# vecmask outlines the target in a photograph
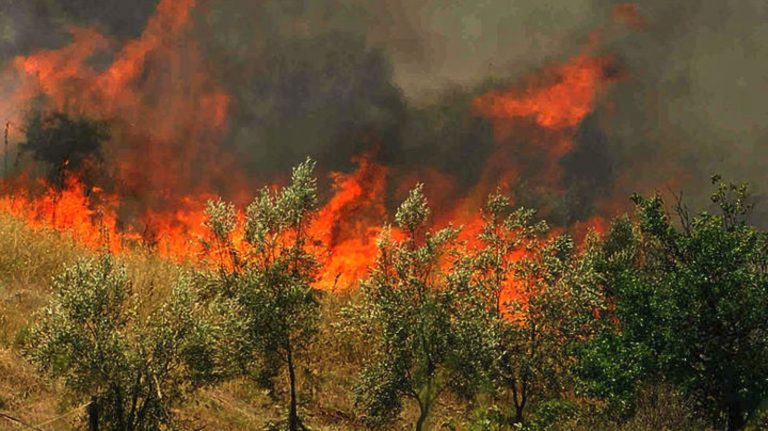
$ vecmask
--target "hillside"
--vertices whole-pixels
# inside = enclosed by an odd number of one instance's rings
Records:
[[[22,355],[20,348],[33,315],[49,298],[51,277],[80,257],[94,254],[58,232],[42,229],[31,229],[22,222],[0,213],[0,411],[30,424],[46,424],[38,427],[45,430],[80,429],[85,411],[67,400],[67,395],[61,386],[39,375]],[[348,294],[324,296],[323,305],[324,322],[319,341],[311,353],[311,378],[305,379],[302,404],[307,423],[315,430],[344,430],[361,428],[356,420],[351,391],[355,375],[355,352],[334,335],[333,321],[341,303],[350,299]],[[191,429],[230,430],[266,429],[270,423],[279,423],[283,418],[283,409],[263,390],[245,381],[233,381],[201,392],[179,410],[180,422],[189,424]],[[119,259],[129,267],[132,284],[143,295],[162,298],[183,269],[145,251],[138,250]],[[457,404],[449,403],[438,410],[439,420],[459,422],[464,412]],[[4,418],[0,423],[0,429],[25,429]],[[278,393],[273,396],[280,399],[286,395]],[[405,417],[415,415],[410,410]],[[404,422],[402,429],[408,429]]]
[[[0,215],[0,362],[0,412],[43,430],[83,429],[85,409],[71,400],[59,382],[41,377],[22,355],[22,347],[35,314],[49,299],[51,278],[80,257],[94,255],[63,234],[45,229],[27,227],[24,223],[6,215]],[[362,340],[341,336],[339,313],[342,305],[359,302],[357,291],[322,294],[321,324],[317,342],[312,345],[301,373],[300,410],[309,429],[324,430],[366,429],[355,406],[353,388],[367,356]],[[235,430],[272,429],[283,421],[285,392],[268,393],[249,381],[235,379],[197,392],[176,411],[177,423],[185,429]],[[586,410],[544,427],[552,430],[610,429],[633,431],[657,429],[702,429],[703,425],[695,420],[689,404],[672,389],[640,396],[637,409],[632,417],[620,423],[613,422],[593,413],[600,404],[585,404]],[[168,295],[169,288],[186,268],[157,257],[147,250],[136,249],[118,258],[128,269],[131,282],[140,295],[158,302]],[[433,414],[434,429],[479,430],[501,429],[494,422],[491,410],[482,406],[489,401],[481,398],[476,402],[466,402],[450,395],[440,399]],[[400,418],[385,429],[410,429],[419,414],[414,403],[407,403]],[[26,429],[4,417],[0,429]]]

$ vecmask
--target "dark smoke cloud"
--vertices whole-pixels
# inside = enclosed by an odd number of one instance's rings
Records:
[[[684,1],[646,0],[636,3],[644,25],[634,28],[611,22],[611,10],[624,2],[609,0],[262,0],[209,0],[203,3],[194,30],[216,75],[234,98],[228,145],[240,153],[244,164],[257,174],[270,175],[311,154],[327,169],[347,169],[351,155],[376,145],[381,149],[380,157],[401,167],[426,166],[450,173],[468,187],[477,180],[493,146],[489,123],[472,115],[469,100],[499,82],[510,83],[546,65],[563,61],[583,49],[593,31],[600,30],[599,51],[615,56],[629,77],[612,87],[597,111],[580,126],[574,152],[561,161],[567,191],[557,197],[565,210],[552,209],[564,223],[588,217],[608,195],[622,196],[665,185],[694,192],[705,189],[703,180],[714,172],[760,185],[765,182],[768,105],[764,102],[768,87],[768,4],[763,0]],[[0,54],[4,57],[67,43],[66,25],[93,25],[120,40],[139,34],[157,1],[89,0],[0,0]]]
[[[398,88],[392,83],[390,66],[382,52],[368,48],[362,38],[356,35],[334,31],[329,31],[311,36],[294,35],[277,38],[262,47],[262,54],[256,61],[239,64],[230,63],[220,71],[235,98],[235,112],[231,126],[232,143],[247,157],[249,166],[258,171],[285,170],[288,166],[309,155],[317,159],[322,165],[334,170],[346,166],[350,156],[374,145],[380,145],[387,148],[398,143],[400,126],[404,112],[404,101]]]
[[[87,25],[94,26],[106,33],[122,39],[135,37],[139,35],[147,19],[154,11],[159,0],[59,0],[55,1],[43,0],[43,3],[54,4],[59,8],[68,19],[81,25]]]
[[[768,89],[768,3],[758,0],[740,0],[671,2],[656,0],[639,2],[639,11],[647,22],[645,31],[616,32],[603,49],[618,54],[632,76],[611,95],[615,109],[602,115],[611,150],[619,161],[618,170],[633,173],[638,184],[657,184],[682,174],[685,181],[673,185],[695,195],[707,191],[705,179],[715,172],[737,181],[749,180],[760,188],[766,181],[768,122],[768,107],[764,96]],[[605,0],[595,0],[595,8],[610,9],[616,2]]]
[[[368,44],[362,20],[366,10],[340,1],[311,1],[253,2],[218,0],[210,3],[201,17],[198,31],[204,35],[203,39],[219,80],[227,86],[234,99],[234,114],[231,120],[231,144],[245,156],[247,166],[256,172],[270,174],[283,171],[308,155],[318,160],[319,164],[328,169],[348,169],[351,156],[374,146],[382,147],[382,156],[396,153],[405,112],[405,101],[400,90],[392,80],[392,67],[386,52]]]
[[[489,80],[511,81],[510,76],[520,75],[550,61],[561,60],[576,52],[587,39],[590,15],[585,1],[570,2],[566,8],[549,1],[510,2],[497,0],[475,2],[416,0],[354,1],[336,0],[251,2],[240,0],[212,0],[199,20],[199,32],[220,79],[236,99],[231,126],[231,141],[256,172],[283,171],[309,153],[328,169],[345,169],[353,155],[373,146],[380,148],[380,158],[408,170],[427,167],[448,174],[466,188],[476,182],[493,147],[490,123],[472,114],[472,99],[490,88]]]
[[[135,37],[140,34],[147,19],[155,9],[159,0],[0,0],[0,59],[7,59],[13,56],[28,53],[36,49],[57,48],[69,42],[70,38],[67,27],[74,25],[95,27],[108,34],[122,39]]]
[[[472,111],[472,100],[480,91],[473,87],[453,86],[444,90],[436,97],[430,99],[428,103],[416,104],[410,108],[403,132],[403,147],[398,161],[409,170],[426,166],[451,174],[453,179],[466,186],[475,183],[481,175],[483,164],[492,152],[494,147],[492,130],[489,122],[474,115]]]

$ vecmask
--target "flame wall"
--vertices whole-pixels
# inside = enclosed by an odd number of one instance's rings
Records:
[[[204,200],[220,195],[243,206],[262,185],[282,183],[290,167],[308,155],[319,161],[324,203],[314,229],[327,248],[323,287],[345,286],[361,275],[375,250],[373,239],[394,206],[417,180],[426,183],[437,225],[454,221],[476,230],[478,209],[487,194],[500,186],[512,194],[517,204],[537,207],[557,225],[581,231],[626,208],[628,193],[668,184],[679,188],[714,169],[727,174],[734,166],[720,155],[732,151],[750,163],[740,172],[757,180],[765,153],[757,145],[766,127],[752,118],[762,112],[753,88],[767,85],[753,69],[767,56],[754,42],[762,30],[757,23],[768,11],[757,1],[672,4],[655,0],[638,5],[601,0],[458,3],[437,0],[321,1],[170,0],[125,2],[45,1],[16,2],[0,0],[0,53],[3,57],[0,117],[9,122],[9,169],[4,171],[6,194],[0,206],[35,223],[51,224],[93,243],[120,250],[125,242],[142,241],[177,260],[195,256]],[[111,134],[102,151],[95,181],[64,165],[64,192],[36,180],[40,165],[19,150],[30,109],[57,111],[108,122]],[[710,22],[719,15],[728,17],[717,24],[726,38],[684,26]],[[741,66],[726,70],[720,59]],[[743,102],[750,110],[731,109]]]

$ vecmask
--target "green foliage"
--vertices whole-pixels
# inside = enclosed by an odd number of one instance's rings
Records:
[[[532,420],[526,425],[525,429],[530,431],[547,430],[552,428],[559,423],[565,422],[576,417],[579,409],[575,402],[566,400],[556,399],[552,399],[540,403],[532,415]]]
[[[234,205],[219,200],[208,202],[204,245],[214,269],[180,277],[164,301],[141,289],[146,267],[130,273],[109,256],[79,260],[54,279],[51,301],[26,327],[18,317],[3,337],[13,334],[26,355],[43,373],[60,380],[76,402],[92,401],[88,414],[106,430],[152,430],[176,428],[176,408],[198,388],[242,376],[269,390],[269,395],[289,394],[287,421],[282,424],[250,414],[247,423],[302,430],[299,394],[326,388],[329,369],[338,387],[350,385],[350,371],[363,364],[353,397],[338,396],[311,416],[335,416],[347,426],[391,427],[409,404],[418,409],[415,428],[424,430],[445,407],[450,413],[434,425],[469,430],[704,429],[701,417],[719,429],[760,429],[765,424],[768,377],[768,236],[747,222],[753,200],[745,185],[725,184],[715,177],[714,212],[690,213],[678,198],[671,217],[664,199],[635,197],[635,217],[618,217],[603,240],[591,235],[577,246],[568,235],[556,234],[530,210],[513,208],[509,199],[498,192],[490,196],[482,214],[484,224],[477,238],[461,241],[457,227],[430,230],[430,211],[421,184],[411,191],[379,238],[377,259],[359,292],[324,305],[327,317],[343,306],[340,320],[321,321],[321,295],[312,287],[318,271],[318,244],[308,233],[318,203],[313,161],[296,166],[288,186],[263,189],[241,215]],[[75,258],[68,246],[57,260],[40,267],[37,254],[52,249],[47,241],[5,257],[4,275],[12,281],[24,269],[28,273],[8,287],[42,280],[52,268]],[[257,386],[233,380],[222,387],[248,387],[239,397],[255,399]],[[230,403],[216,395],[211,397],[216,407]],[[3,293],[9,297],[15,293],[3,283]],[[7,409],[18,408],[13,397]]]
[[[505,428],[506,419],[504,414],[500,410],[498,405],[494,404],[488,406],[483,406],[475,408],[472,412],[468,426],[468,431],[497,431]]]
[[[405,239],[395,242],[388,228],[380,240],[380,254],[370,279],[364,285],[367,303],[362,310],[348,310],[348,315],[362,316],[377,344],[377,356],[364,370],[358,392],[358,400],[371,424],[379,425],[390,422],[400,412],[402,399],[413,398],[421,408],[417,429],[422,426],[438,394],[447,389],[470,400],[487,393],[497,405],[501,405],[504,419],[490,424],[491,415],[474,421],[480,429],[522,422],[524,409],[533,402],[567,395],[575,360],[576,346],[594,335],[598,327],[596,316],[603,307],[603,299],[596,287],[595,255],[596,239],[590,239],[582,252],[575,251],[570,237],[549,235],[549,227],[543,222],[533,222],[534,212],[524,209],[512,210],[509,199],[499,194],[491,195],[483,215],[485,223],[479,237],[480,249],[466,249],[456,239],[459,230],[450,227],[436,233],[424,232],[429,211],[419,185],[401,206],[395,218]]]
[[[362,325],[367,326],[373,341],[375,353],[363,370],[357,392],[357,400],[369,425],[380,426],[388,423],[400,413],[403,398],[411,399],[418,404],[420,414],[416,426],[417,431],[425,426],[434,403],[448,386],[453,376],[450,359],[460,347],[455,336],[455,296],[450,288],[451,266],[458,230],[450,227],[434,232],[426,231],[429,212],[422,185],[418,185],[399,208],[395,218],[398,226],[404,233],[404,239],[396,241],[389,227],[385,229],[379,240],[379,254],[370,277],[363,285],[365,299],[360,309],[347,310],[347,315],[357,317]]]
[[[311,287],[317,272],[318,264],[312,249],[314,243],[308,233],[308,228],[317,207],[316,181],[312,175],[315,163],[309,160],[294,168],[291,183],[277,192],[265,188],[247,208],[244,229],[244,243],[240,246],[233,240],[233,232],[237,226],[234,206],[221,202],[209,202],[207,209],[207,225],[214,239],[207,243],[210,252],[220,263],[220,269],[207,277],[208,288],[231,315],[237,316],[239,330],[229,344],[228,349],[237,361],[240,372],[269,388],[273,387],[281,369],[287,368],[290,397],[288,423],[290,430],[302,428],[297,411],[296,364],[314,339],[317,332],[320,309],[316,291]]]
[[[125,269],[107,255],[97,259],[82,259],[53,280],[54,293],[49,305],[41,312],[31,332],[26,350],[27,355],[40,369],[53,377],[62,379],[66,388],[78,398],[92,401],[91,420],[97,420],[103,430],[153,430],[172,423],[172,408],[180,403],[186,395],[201,386],[214,381],[217,374],[215,352],[208,347],[216,344],[216,326],[205,322],[190,284],[183,280],[177,285],[167,303],[145,316],[139,315],[140,301],[133,292]]]
[[[594,238],[588,241],[583,252],[577,253],[570,238],[564,235],[552,236],[545,222],[533,222],[534,212],[526,209],[512,210],[509,199],[497,193],[490,196],[483,214],[485,222],[479,238],[481,248],[467,259],[471,275],[459,281],[466,285],[460,290],[475,300],[463,301],[470,309],[462,309],[461,327],[476,327],[462,338],[462,344],[476,347],[462,350],[473,353],[463,359],[461,371],[469,391],[487,392],[501,403],[511,404],[509,422],[522,424],[527,406],[532,402],[564,396],[571,382],[576,346],[593,335],[597,326],[596,314],[602,307],[602,296],[594,288],[596,276],[593,259],[595,246]]]
[[[585,350],[583,357],[583,371],[590,392],[620,400],[630,408],[637,382],[671,382],[679,386],[715,424],[725,423],[729,429],[743,429],[748,417],[768,394],[768,273],[768,243],[766,235],[748,224],[745,219],[750,207],[746,186],[727,185],[714,177],[717,188],[711,199],[719,208],[719,213],[700,212],[692,217],[680,201],[677,206],[678,223],[674,224],[660,195],[647,199],[636,197],[637,213],[633,224],[623,219],[616,223],[604,246],[601,258],[608,291],[615,305],[613,317],[605,320],[604,334]]]

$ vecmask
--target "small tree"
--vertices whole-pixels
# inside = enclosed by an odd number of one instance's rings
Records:
[[[363,283],[364,302],[360,310],[347,310],[347,314],[361,318],[373,340],[375,353],[363,371],[357,393],[358,404],[363,408],[369,425],[383,425],[396,418],[402,407],[402,398],[411,399],[418,404],[419,416],[415,426],[417,431],[424,429],[433,406],[443,391],[449,387],[454,374],[450,359],[457,347],[453,329],[455,325],[454,300],[449,281],[452,255],[458,230],[450,227],[433,233],[425,230],[430,210],[419,184],[398,209],[395,220],[404,237],[401,241],[394,240],[390,227],[385,229],[379,240],[379,255],[374,265],[370,278]]]
[[[534,212],[526,209],[512,210],[509,198],[498,193],[491,195],[483,212],[484,226],[479,236],[480,248],[467,259],[471,275],[460,282],[467,284],[460,290],[477,299],[463,302],[474,307],[462,312],[462,326],[472,328],[468,333],[483,335],[463,336],[462,345],[476,345],[463,350],[474,354],[463,359],[462,371],[472,373],[464,379],[470,390],[489,392],[498,403],[508,403],[513,411],[509,422],[518,424],[523,422],[526,409],[533,401],[562,396],[570,387],[575,355],[575,345],[592,336],[596,328],[597,313],[603,305],[596,287],[592,258],[595,240],[589,238],[582,253],[575,252],[571,238],[566,235],[551,235],[545,222],[533,222]]]
[[[247,209],[243,231],[243,241],[238,243],[233,236],[239,227],[234,206],[220,202],[210,202],[207,209],[208,218],[206,223],[214,238],[208,242],[209,250],[219,263],[219,268],[208,280],[216,296],[230,303],[233,314],[241,320],[237,346],[240,371],[260,383],[271,388],[283,367],[287,368],[289,397],[288,416],[288,428],[292,431],[304,428],[298,413],[297,382],[297,362],[315,337],[320,313],[316,290],[311,286],[316,277],[318,264],[312,249],[315,245],[309,235],[308,229],[317,206],[316,181],[313,176],[314,162],[308,160],[293,169],[291,183],[277,192],[265,188]]]
[[[107,255],[99,259],[83,259],[54,279],[54,293],[49,305],[42,311],[34,325],[26,352],[28,357],[42,370],[56,378],[62,378],[66,387],[76,398],[90,399],[88,423],[91,430],[153,430],[172,423],[172,408],[195,389],[215,379],[217,362],[214,351],[208,347],[216,344],[216,327],[201,320],[190,284],[182,280],[174,290],[167,303],[144,319],[139,316],[139,299],[132,289],[125,270]]]
[[[746,222],[750,206],[747,186],[726,184],[714,177],[717,188],[711,199],[719,208],[718,213],[702,212],[692,216],[679,200],[676,206],[677,223],[666,213],[664,200],[658,195],[649,199],[635,197],[637,212],[635,222],[625,221],[616,224],[604,247],[603,254],[606,289],[615,306],[614,324],[606,326],[604,334],[585,351],[583,369],[591,390],[599,394],[620,397],[629,401],[639,382],[654,385],[666,381],[679,385],[698,405],[700,411],[709,413],[715,424],[724,424],[728,430],[744,429],[749,416],[768,395],[768,247],[768,236]]]
[[[100,162],[102,158],[102,146],[110,137],[109,127],[106,122],[82,117],[73,117],[60,112],[47,112],[38,107],[32,110],[25,123],[25,133],[26,141],[21,144],[21,149],[30,152],[35,160],[45,163],[48,169],[48,179],[58,187],[63,187],[67,170],[76,172],[89,182],[96,178],[88,178],[94,174],[90,165]]]

